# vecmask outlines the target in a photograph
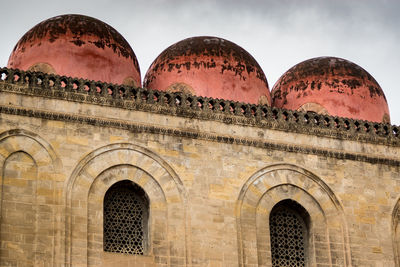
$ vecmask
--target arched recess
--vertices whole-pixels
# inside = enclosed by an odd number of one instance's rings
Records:
[[[298,166],[289,164],[276,164],[261,169],[249,178],[242,188],[236,205],[238,233],[239,261],[239,266],[250,266],[254,264],[260,266],[272,266],[269,225],[269,216],[272,209],[280,201],[288,199],[294,200],[302,206],[310,215],[308,258],[308,266],[314,266],[321,262],[331,265],[351,266],[349,241],[347,227],[342,206],[330,188],[318,177],[312,173]]]
[[[396,267],[400,267],[400,198],[396,203],[396,204],[393,210],[392,217],[392,239],[395,265]]]
[[[12,262],[19,265],[27,264],[36,266],[47,265],[55,265],[56,262],[60,237],[57,230],[58,225],[55,216],[58,212],[57,201],[56,183],[62,169],[61,162],[49,143],[36,134],[22,129],[13,129],[0,134],[0,208],[2,216],[9,216],[11,211],[14,210],[15,219],[14,223],[11,218],[0,218],[0,235],[8,237],[0,239],[6,256],[1,256],[1,261]]]
[[[185,266],[190,261],[187,240],[187,231],[189,222],[186,213],[186,193],[182,183],[178,176],[174,171],[162,158],[145,148],[136,145],[125,143],[107,145],[100,148],[87,155],[78,163],[66,185],[66,238],[65,243],[66,257],[65,261],[68,266],[93,266],[98,265],[107,266],[118,261],[121,265],[134,263],[151,262],[155,259],[159,260],[158,264],[171,265],[171,259]],[[150,213],[149,248],[147,256],[141,256],[104,253],[102,244],[103,234],[102,228],[103,218],[102,212],[104,195],[109,187],[121,180],[129,180],[140,186],[148,195],[150,202]]]

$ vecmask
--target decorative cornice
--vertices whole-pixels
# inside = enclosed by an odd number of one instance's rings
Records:
[[[131,122],[109,119],[99,118],[81,115],[74,115],[70,114],[46,111],[15,107],[5,106],[0,106],[0,113],[38,118],[76,123],[86,124],[95,126],[116,128],[126,130],[137,133],[146,133],[166,135],[170,135],[178,137],[194,139],[199,139],[216,142],[249,146],[264,148],[268,150],[275,150],[288,152],[308,154],[329,157],[338,159],[342,159],[366,162],[374,164],[382,164],[400,167],[400,160],[378,157],[373,157],[362,154],[343,152],[331,150],[321,149],[315,147],[303,146],[291,144],[276,143],[266,140],[250,138],[239,138],[231,136],[195,131],[175,129],[171,128],[140,124]]]
[[[223,123],[256,127],[333,138],[357,141],[394,146],[400,146],[400,127],[394,125],[315,114],[269,107],[265,105],[248,104],[239,102],[195,96],[180,92],[173,93],[125,86],[92,81],[81,79],[35,72],[27,72],[15,69],[0,68],[0,91],[11,92],[27,95],[84,103],[121,108],[196,119],[218,121]],[[91,120],[103,120],[101,119],[91,118]]]

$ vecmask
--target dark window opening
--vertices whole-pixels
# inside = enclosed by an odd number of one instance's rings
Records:
[[[277,204],[272,210],[270,216],[270,226],[271,248],[272,266],[276,267],[285,266],[289,267],[306,266],[307,260],[307,253],[308,233],[307,226],[309,218],[308,214],[304,208],[296,202],[291,200],[284,200]]]
[[[106,192],[104,200],[104,251],[121,253],[142,255],[146,253],[146,249],[148,240],[148,228],[149,202],[146,194],[141,187],[130,181],[122,181],[115,184]]]

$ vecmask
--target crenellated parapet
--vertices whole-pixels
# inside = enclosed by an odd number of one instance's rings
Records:
[[[274,108],[264,105],[260,105],[196,96],[181,92],[167,92],[106,83],[38,72],[29,72],[16,69],[0,68],[0,91],[11,92],[42,97],[106,106],[190,118],[218,121],[229,124],[235,124],[305,134],[396,146],[400,146],[400,126],[325,115],[313,113]]]

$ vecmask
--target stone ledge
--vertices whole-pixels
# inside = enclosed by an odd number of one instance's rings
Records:
[[[238,138],[231,136],[195,131],[183,130],[157,126],[140,124],[118,120],[79,115],[73,115],[64,113],[44,111],[31,109],[7,106],[0,106],[0,113],[6,114],[39,118],[49,120],[64,121],[74,123],[78,123],[96,126],[115,128],[126,130],[136,133],[144,133],[168,135],[185,138],[198,139],[222,143],[250,146],[268,149],[288,152],[308,154],[327,157],[365,162],[375,164],[382,164],[400,167],[400,160],[381,157],[374,157],[356,153],[350,153],[333,150],[322,149],[310,146],[304,146],[289,144],[270,142],[261,139],[249,138]]]
[[[263,105],[248,104],[239,102],[195,96],[179,92],[172,93],[98,82],[37,72],[27,72],[14,69],[0,68],[0,91],[57,99],[134,110],[205,120],[218,121],[225,123],[285,131],[310,135],[357,141],[394,146],[400,146],[400,127],[393,125],[310,113],[274,108]]]

